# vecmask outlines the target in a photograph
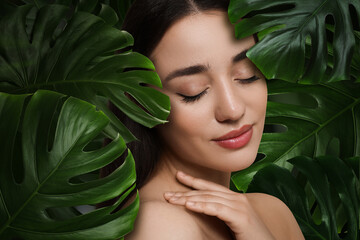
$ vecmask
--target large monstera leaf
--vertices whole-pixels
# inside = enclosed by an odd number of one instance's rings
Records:
[[[100,11],[99,16],[79,10],[75,12],[67,6],[54,4],[50,5],[35,6],[31,3],[15,8],[7,15],[1,18],[0,27],[5,34],[0,34],[0,91],[10,93],[31,93],[39,89],[53,90],[91,102],[104,112],[111,119],[111,123],[106,130],[107,134],[114,138],[118,130],[126,142],[134,140],[133,136],[122,124],[106,106],[107,99],[111,101],[122,111],[134,120],[148,127],[152,127],[160,123],[164,123],[168,115],[170,107],[168,97],[149,86],[161,87],[161,82],[150,60],[140,54],[125,50],[133,44],[133,39],[131,35],[112,26],[114,17],[116,13],[108,7],[104,7],[105,11]],[[119,50],[124,52],[118,54]]]
[[[125,142],[118,136],[109,145],[87,152],[86,147],[109,123],[109,119],[92,105],[84,101],[45,90],[41,90],[32,95],[11,95],[4,93],[0,93],[0,133],[1,137],[0,142],[0,239],[45,239],[72,239],[97,239],[119,239],[131,230],[138,210],[138,198],[129,206],[115,213],[112,213],[119,205],[135,186],[135,178],[134,162],[129,152],[123,164],[112,174],[105,178],[88,181],[81,178],[86,174],[94,171],[108,164],[125,152],[126,148]],[[75,206],[98,203],[120,195],[120,199],[112,206],[98,209],[83,215],[76,211]]]
[[[229,15],[231,22],[235,24],[237,38],[259,33],[267,35],[246,54],[254,62],[267,78],[271,79],[275,78],[295,82],[311,83],[328,82],[353,79],[350,75],[353,69],[359,74],[359,70],[350,68],[351,62],[360,62],[359,54],[360,50],[359,40],[353,28],[359,28],[360,16],[360,1],[354,0],[230,0]],[[306,45],[307,41],[311,45],[310,56],[307,57]],[[328,54],[328,49],[332,51],[333,55]],[[360,81],[358,74],[355,80]]]
[[[360,202],[359,181],[359,167],[360,157],[342,160],[338,158],[330,156],[323,156],[313,159],[302,156],[298,156],[289,161],[299,173],[296,180],[289,170],[280,167],[273,164],[259,171],[255,176],[249,188],[249,192],[263,192],[277,197],[283,201],[290,209],[299,223],[306,240],[338,240],[343,239],[348,240],[359,239],[359,206]]]
[[[275,164],[291,169],[292,165],[288,164],[286,160],[299,155],[305,155],[311,157],[319,156],[329,154],[344,158],[360,155],[360,84],[343,81],[335,83],[312,85],[303,85],[277,80],[270,80],[268,83],[269,94],[270,98],[278,98],[268,102],[265,125],[277,125],[282,127],[282,132],[264,132],[260,145],[259,152],[266,156],[261,159],[248,168],[232,175],[232,179],[234,183],[239,190],[246,191],[248,185],[256,172],[270,163],[277,163]],[[297,98],[298,101],[290,102],[288,101],[293,98]],[[281,96],[285,96],[285,100],[281,100]]]

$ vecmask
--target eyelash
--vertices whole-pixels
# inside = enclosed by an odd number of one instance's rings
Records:
[[[244,84],[251,83],[259,79],[261,79],[257,76],[255,75],[251,77],[246,79],[234,79]]]
[[[196,95],[192,96],[188,96],[178,93],[177,94],[182,97],[183,97],[182,101],[186,102],[184,103],[189,103],[198,101],[203,95],[207,94],[207,92],[208,88],[206,89],[200,93]],[[235,79],[238,81],[244,84],[248,84],[253,82],[261,78],[255,75],[247,79]]]
[[[207,93],[208,88],[206,89],[200,93],[194,96],[188,96],[178,93],[178,95],[179,95],[184,98],[181,100],[184,101],[186,103],[194,102],[199,100],[201,97]]]

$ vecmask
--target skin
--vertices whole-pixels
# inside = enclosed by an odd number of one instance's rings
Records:
[[[148,182],[139,190],[141,205],[134,230],[126,239],[259,239],[304,239],[299,227],[289,209],[278,199],[268,195],[256,193],[250,194],[236,193],[228,189],[231,172],[243,169],[251,165],[255,159],[263,131],[267,99],[267,89],[264,77],[247,58],[234,60],[239,53],[244,54],[254,43],[254,39],[250,37],[239,40],[234,39],[233,28],[227,19],[227,13],[219,11],[206,11],[184,17],[171,26],[150,56],[163,83],[163,89],[158,89],[170,97],[172,108],[168,123],[157,128],[164,147],[159,164]],[[245,146],[235,149],[229,149],[220,146],[213,140],[245,125],[250,125],[253,131],[251,139]],[[192,66],[200,66],[197,73],[174,77],[174,71]]]

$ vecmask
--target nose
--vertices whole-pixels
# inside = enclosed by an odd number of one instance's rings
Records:
[[[229,122],[227,123],[235,122],[241,119],[245,113],[246,109],[245,103],[240,95],[236,90],[237,87],[230,83],[223,83],[224,84],[219,85],[217,93],[217,100],[215,108],[215,117],[218,122],[224,123]]]

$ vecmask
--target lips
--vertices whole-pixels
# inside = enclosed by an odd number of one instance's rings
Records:
[[[253,130],[252,125],[245,125],[240,128],[241,129],[235,130],[234,130],[218,138],[212,140],[219,145],[219,146],[230,149],[235,149],[240,148],[246,145],[250,140],[251,139]]]

